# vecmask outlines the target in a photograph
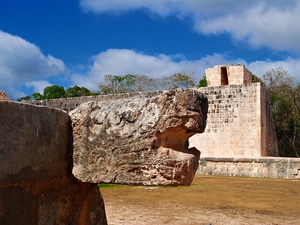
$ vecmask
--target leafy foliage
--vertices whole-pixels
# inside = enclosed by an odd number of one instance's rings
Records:
[[[206,76],[205,74],[203,77],[199,82],[197,87],[207,87],[207,83]]]
[[[263,76],[263,81],[269,91],[271,107],[272,107],[273,119],[275,125],[278,145],[280,156],[291,157],[300,157],[300,133],[299,135],[300,127],[300,84],[296,84],[293,77],[290,76],[287,71],[280,67],[266,72]]]
[[[60,98],[64,97],[65,93],[65,90],[63,86],[53,85],[52,86],[48,86],[44,89],[43,98],[44,99],[49,99]]]
[[[30,101],[32,98],[32,97],[28,95],[29,96],[25,96],[17,99],[18,102]]]
[[[89,96],[95,94],[86,88],[84,87],[77,87],[79,86],[70,87],[66,90],[65,91],[64,87],[56,85],[50,85],[52,86],[48,86],[44,89],[43,94],[37,92],[32,94],[31,96],[27,96],[16,99],[19,101],[29,101],[33,99],[36,100],[50,99],[59,98],[78,97],[81,96]]]
[[[44,99],[43,95],[37,92],[35,93],[34,93],[30,96],[32,96],[34,100],[40,100]]]
[[[66,91],[64,97],[68,98],[71,97],[89,96],[93,95],[93,92],[92,92],[86,88],[84,87],[80,87],[76,85],[77,86],[71,87],[69,87]]]
[[[161,89],[168,90],[166,89],[184,88],[195,87],[195,82],[193,74],[188,74],[185,72],[180,72],[169,76],[161,78],[162,79],[151,78],[145,75],[136,75],[128,74],[123,76],[119,76],[110,74],[105,75],[104,81],[98,84],[100,94],[116,94],[121,93],[140,92],[157,90]]]
[[[257,76],[253,74],[252,77],[252,83],[254,83],[258,82],[262,84],[264,86],[265,86],[264,82],[258,77]]]
[[[161,84],[162,89],[166,90],[180,88],[187,88],[194,87],[196,86],[195,82],[194,75],[193,73],[189,74],[186,72],[177,72],[179,73],[174,73],[173,75],[166,77],[162,78],[160,82]]]
[[[104,82],[102,82],[99,84],[98,85],[100,94],[110,94],[125,93],[132,92],[133,90],[133,84],[135,83],[136,75],[128,74],[124,76],[113,75],[111,74],[106,74],[104,80]]]

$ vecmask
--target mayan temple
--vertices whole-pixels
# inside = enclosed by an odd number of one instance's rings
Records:
[[[193,136],[190,140],[190,144],[198,148],[201,152],[201,157],[250,157],[273,156],[278,156],[277,142],[267,90],[259,83],[252,83],[252,73],[242,65],[221,65],[206,69],[207,87],[199,89],[205,93],[209,100],[209,109],[206,130],[203,134]]]

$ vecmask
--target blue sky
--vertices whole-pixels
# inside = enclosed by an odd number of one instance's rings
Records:
[[[10,98],[14,99],[37,92],[42,92],[45,87],[54,84],[62,85],[66,88],[76,85],[83,86],[96,92],[98,83],[102,81],[105,74],[124,75],[129,73],[156,77],[169,76],[176,72],[186,71],[194,72],[197,81],[201,80],[206,68],[221,64],[243,64],[251,71],[259,77],[269,70],[281,66],[288,71],[290,75],[300,82],[300,24],[300,0],[262,0],[242,1],[232,0],[87,0],[29,0],[25,1],[11,0],[2,2],[0,9],[0,90],[4,90]]]

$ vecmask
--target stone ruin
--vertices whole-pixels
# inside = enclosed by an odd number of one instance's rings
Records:
[[[206,124],[207,102],[206,96],[195,90],[177,90],[167,92],[152,98],[133,98],[108,104],[97,102],[91,102],[83,104],[68,115],[65,111],[52,108],[41,107],[20,103],[0,101],[0,134],[1,138],[0,147],[0,223],[7,225],[14,224],[86,224],[97,225],[107,224],[103,200],[97,184],[98,182],[152,185],[189,185],[195,175],[199,162],[200,153],[194,148],[188,149],[188,138],[194,134],[203,132]]]
[[[0,91],[0,101],[8,101],[9,100],[5,92],[1,90]]]
[[[209,106],[206,131],[202,134],[193,136],[190,140],[190,145],[201,150],[201,157],[235,158],[240,157],[246,158],[268,156],[278,156],[277,142],[275,128],[272,117],[272,113],[268,95],[266,88],[259,83],[252,83],[252,73],[242,65],[221,65],[206,69],[206,77],[208,86],[198,89],[208,97]]]
[[[205,70],[206,78],[208,87],[221,86],[227,85],[246,84],[251,84],[252,82],[252,73],[248,70],[246,69],[244,65],[234,65],[228,64],[230,65],[219,65],[212,67],[214,68],[209,68]]]
[[[168,92],[152,98],[131,98],[108,102],[89,102],[82,104],[77,108],[69,113],[73,124],[74,148],[74,161],[73,174],[82,181],[96,183],[104,182],[111,183],[153,185],[189,185],[192,181],[199,165],[200,152],[195,148],[188,148],[188,139],[194,134],[204,132],[206,124],[207,104],[207,97],[195,90],[177,90]]]
[[[219,65],[205,70],[208,86],[198,89],[208,97],[209,107],[207,118],[207,124],[205,132],[200,135],[196,134],[189,139],[190,146],[198,148],[201,152],[200,164],[198,169],[197,174],[209,174],[225,176],[240,176],[255,177],[289,179],[300,179],[300,158],[287,158],[279,157],[277,143],[275,128],[272,118],[272,113],[269,100],[268,92],[264,86],[259,83],[252,83],[252,73],[242,65]]]

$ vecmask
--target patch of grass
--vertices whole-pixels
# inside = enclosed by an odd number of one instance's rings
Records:
[[[127,188],[132,186],[133,185],[118,184],[105,183],[101,183],[97,185],[99,186],[97,187],[102,188]]]

